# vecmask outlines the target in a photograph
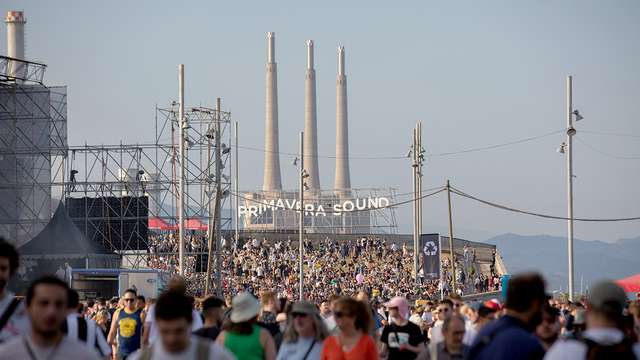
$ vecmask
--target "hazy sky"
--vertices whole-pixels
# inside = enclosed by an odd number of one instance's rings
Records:
[[[263,147],[266,32],[275,30],[279,83],[280,147],[283,152],[297,152],[297,134],[303,127],[304,101],[305,39],[315,40],[320,155],[335,154],[335,85],[338,45],[346,46],[349,89],[350,152],[354,156],[400,156],[406,154],[415,121],[423,121],[425,148],[432,154],[512,141],[564,128],[564,84],[566,74],[574,75],[574,105],[586,118],[578,123],[575,150],[575,216],[580,217],[640,217],[640,1],[485,1],[391,2],[322,1],[314,7],[303,7],[299,1],[212,2],[140,1],[7,1],[3,2],[2,10],[24,10],[27,18],[26,49],[28,58],[48,63],[47,84],[68,84],[69,144],[93,143],[150,142],[153,138],[154,107],[177,99],[177,64],[185,63],[187,103],[212,105],[216,96],[223,97],[223,105],[240,124],[241,145]],[[425,188],[444,184],[447,178],[464,191],[508,205],[556,215],[566,215],[565,158],[554,151],[565,138],[561,133],[534,141],[493,150],[427,159],[425,170]],[[566,223],[506,213],[454,197],[454,223],[460,236],[478,240],[484,235],[503,233],[566,235]],[[353,187],[394,186],[402,194],[412,189],[409,159],[396,160],[351,160],[351,178]],[[640,222],[575,224],[577,238],[608,240],[640,236]],[[263,153],[242,150],[241,189],[261,188]],[[425,230],[440,229],[447,224],[445,195],[424,201]],[[281,157],[284,186],[294,188],[297,183],[291,157]],[[333,185],[334,163],[329,159],[320,160],[321,183],[324,187]],[[398,212],[403,231],[409,231],[411,208],[408,204]],[[628,137],[593,134],[586,131],[634,134]],[[592,150],[589,145],[607,154],[637,159],[618,159]],[[0,53],[6,53],[6,42],[1,41]]]

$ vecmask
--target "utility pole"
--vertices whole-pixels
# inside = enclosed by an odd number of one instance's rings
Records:
[[[221,202],[223,194],[222,193],[222,179],[221,136],[221,123],[222,119],[221,112],[221,99],[219,96],[216,100],[215,125],[215,132],[216,164],[215,168],[216,172],[216,190],[215,213],[215,238],[216,260],[216,295],[220,298],[222,298],[221,268]]]
[[[573,251],[573,174],[572,151],[572,138],[576,133],[572,119],[573,114],[572,103],[572,76],[568,75],[566,79],[566,118],[567,124],[566,141],[567,163],[567,204],[568,230],[568,283],[569,301],[574,301],[574,266],[573,262],[574,258]],[[577,120],[581,119],[578,115]]]
[[[235,206],[233,212],[235,219],[235,243],[238,244],[239,242],[239,218],[237,214],[238,209],[240,200],[241,200],[239,190],[239,158],[238,153],[239,155],[238,148],[238,123],[236,120],[234,124],[235,150],[235,194],[234,198],[236,199]]]
[[[454,294],[457,294],[456,268],[455,259],[455,252],[454,245],[452,216],[451,197],[451,189],[449,180],[447,180],[446,186],[447,190],[448,202],[448,209],[449,231],[449,242],[451,262],[452,276],[452,283],[453,281],[452,289]]]
[[[186,130],[188,126],[184,116],[184,65],[180,63],[178,68],[179,72],[179,136],[179,155],[180,159],[179,178],[179,201],[178,208],[179,214],[178,218],[179,224],[179,275],[184,277],[184,215],[185,211],[184,207],[185,201],[184,181],[185,175],[185,140]]]
[[[420,237],[422,230],[422,169],[424,158],[422,145],[421,141],[422,137],[421,126],[421,122],[418,122],[413,130],[413,142],[410,153],[412,157],[413,183],[414,200],[413,203],[413,215],[414,219],[413,224],[414,225],[413,232],[413,269],[415,276],[415,283],[418,283],[419,279],[419,259]]]
[[[304,132],[300,132],[300,136],[299,143],[300,143],[299,156],[300,167],[299,174],[299,203],[300,207],[299,220],[299,301],[304,301],[304,291],[303,287],[304,283],[303,260],[304,252],[303,240],[304,230],[304,215],[305,211],[304,204],[304,182],[306,173],[304,166]]]

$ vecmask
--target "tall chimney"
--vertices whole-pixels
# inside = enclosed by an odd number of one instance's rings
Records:
[[[277,65],[275,61],[275,32],[267,32],[268,48],[268,52],[266,70],[266,79],[265,134],[265,155],[264,168],[263,191],[278,191],[282,189],[279,157],[278,120],[277,81]]]
[[[347,81],[345,73],[345,49],[341,45],[338,49],[338,71],[337,80],[336,113],[336,158],[335,187],[336,193],[342,196],[349,196],[351,185],[350,181],[349,160],[348,131],[347,102]]]
[[[316,83],[314,65],[314,44],[312,40],[306,41],[307,51],[307,65],[305,83],[305,114],[304,145],[304,159],[305,169],[309,176],[306,181],[310,190],[320,190],[318,158],[317,129]]]
[[[22,11],[8,11],[6,16],[7,32],[7,56],[10,57],[25,60],[24,26],[26,22]],[[26,78],[26,68],[23,63],[13,62],[9,63],[8,75],[13,77],[22,78]]]

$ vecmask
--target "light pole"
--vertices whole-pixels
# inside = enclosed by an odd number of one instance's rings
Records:
[[[583,119],[578,110],[573,110],[572,97],[572,75],[566,77],[566,119],[567,125],[565,142],[559,147],[558,152],[562,153],[566,153],[566,166],[567,188],[567,214],[568,256],[568,293],[570,302],[574,300],[574,265],[573,242],[573,160],[572,138],[576,135],[576,131],[573,125],[573,116],[576,116],[576,122]]]
[[[300,144],[299,155],[299,203],[300,207],[299,220],[299,301],[304,301],[304,292],[303,288],[304,282],[303,261],[304,253],[303,241],[304,229],[304,217],[305,209],[304,202],[305,178],[309,176],[306,172],[304,166],[304,132],[300,132],[299,139]]]
[[[184,115],[184,64],[179,64],[179,127],[179,155],[180,159],[179,178],[179,199],[178,210],[179,214],[178,218],[179,224],[179,274],[184,277],[184,210],[185,199],[184,186],[185,164],[185,143],[187,124]]]

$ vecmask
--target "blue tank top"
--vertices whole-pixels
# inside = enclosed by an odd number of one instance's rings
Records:
[[[131,354],[140,348],[143,322],[141,314],[142,314],[142,310],[140,309],[130,313],[123,309],[118,311],[118,322],[117,326],[118,342],[118,352],[124,356]]]

